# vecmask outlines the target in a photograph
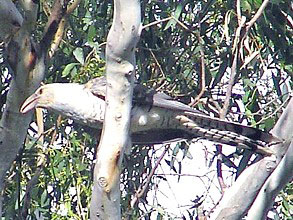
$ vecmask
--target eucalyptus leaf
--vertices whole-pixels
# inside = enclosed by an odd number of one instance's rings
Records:
[[[84,56],[83,49],[79,47],[77,48],[73,51],[73,54],[77,61],[83,65],[84,65]]]
[[[69,65],[68,63],[62,72],[62,77],[64,77],[68,76],[71,72],[73,68],[81,64],[78,63],[70,63]]]

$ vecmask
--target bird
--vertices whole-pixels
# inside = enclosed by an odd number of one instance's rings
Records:
[[[169,143],[189,139],[200,138],[223,144],[229,145],[250,150],[263,155],[272,155],[273,153],[270,146],[281,142],[280,139],[267,132],[248,126],[237,123],[224,120],[210,116],[174,99],[165,93],[156,91],[140,84],[136,83],[133,90],[133,97],[130,121],[130,136],[133,144],[156,144]],[[35,108],[43,108],[70,118],[87,126],[101,130],[103,125],[105,110],[106,106],[105,102],[107,81],[105,76],[101,76],[93,79],[84,84],[72,83],[55,83],[43,85],[39,88],[30,96],[26,99],[20,109],[21,113],[25,114]]]

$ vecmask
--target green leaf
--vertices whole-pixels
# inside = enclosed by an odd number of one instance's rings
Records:
[[[84,64],[84,56],[83,49],[79,47],[77,48],[73,51],[73,54],[77,61],[78,60],[83,66]]]
[[[288,202],[284,199],[282,203],[283,206],[287,213],[288,213],[289,207],[289,206]]]
[[[283,102],[288,98],[290,89],[289,85],[288,85],[285,81],[281,87],[282,100]]]
[[[254,88],[255,86],[255,85],[250,79],[246,78],[247,79],[243,79],[243,81],[244,85],[250,87],[250,88]]]
[[[62,72],[62,77],[65,77],[69,75],[75,66],[80,65],[79,63],[71,63],[67,65]]]
[[[49,200],[48,199],[47,191],[45,189],[41,195],[41,206],[43,207],[47,205],[48,205]]]
[[[174,17],[177,19],[179,19],[180,16],[183,8],[184,3],[179,4],[176,8],[176,9],[174,13]],[[163,29],[166,30],[170,27],[172,26],[173,28],[176,24],[176,21],[173,19],[171,19],[167,24],[165,28]]]
[[[99,43],[91,41],[87,43],[89,44],[88,45],[92,48],[93,48],[97,51],[100,51],[100,47]]]
[[[183,4],[184,4],[186,3],[182,3],[180,4],[176,7],[176,9],[174,15],[174,16],[177,20],[180,16],[183,8]]]
[[[78,170],[78,171],[82,171],[86,169],[88,167],[86,165],[81,163],[82,164],[77,164],[76,166]]]
[[[91,25],[88,30],[88,35],[87,33],[88,39],[87,38],[88,42],[92,42],[95,40],[93,40],[96,36],[96,28],[92,25]]]
[[[171,27],[172,25],[172,27],[176,25],[176,21],[173,19],[169,20],[169,21],[166,26],[165,25],[164,31]]]

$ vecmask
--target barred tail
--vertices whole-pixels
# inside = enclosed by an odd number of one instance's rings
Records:
[[[268,147],[281,142],[279,139],[270,134],[255,128],[250,127],[235,123],[225,121],[220,119],[214,118],[201,114],[190,112],[184,112],[184,115],[180,115],[176,116],[176,120],[177,118],[183,126],[196,136],[203,137],[212,141],[248,149],[264,155],[270,155],[274,152]]]

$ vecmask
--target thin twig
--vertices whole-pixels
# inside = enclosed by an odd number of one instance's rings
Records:
[[[224,104],[220,112],[220,118],[223,119],[226,117],[230,103],[230,99],[232,94],[232,91],[235,81],[237,66],[238,55],[239,47],[240,47],[239,42],[241,42],[241,35],[240,37],[241,30],[245,23],[245,17],[243,17],[241,23],[241,25],[237,28],[236,33],[236,35],[234,40],[233,51],[232,49],[234,56],[233,62],[231,68],[231,72],[229,81],[228,85],[225,99]]]
[[[205,67],[204,56],[205,56],[203,48],[201,42],[200,32],[200,28],[199,26],[199,30],[196,34],[198,41],[200,50],[201,68],[201,74],[200,72],[201,80],[201,90],[200,92],[191,104],[193,107],[198,103],[200,99],[203,95],[205,91],[205,85],[206,87],[205,78]]]
[[[217,178],[221,189],[222,195],[223,193],[227,187],[225,183],[224,182],[222,172],[222,165],[223,159],[222,150],[222,146],[219,144],[216,145],[218,155],[217,162]]]
[[[76,0],[72,2],[67,8],[66,14],[68,15],[72,13],[78,6],[81,1],[82,0]]]
[[[187,31],[189,31],[194,34],[197,34],[189,29],[189,28],[176,18],[172,16],[172,20],[173,19],[182,27]]]
[[[187,177],[191,177],[200,178],[207,177],[208,179],[207,174],[209,174],[216,171],[217,170],[211,170],[209,171],[203,175],[188,174],[172,173],[157,173],[153,175],[156,176],[174,176]]]
[[[142,29],[144,29],[149,27],[163,22],[168,21],[172,19],[173,19],[172,15],[171,17],[165,18],[161,20],[152,22],[148,24],[143,26]]]
[[[170,17],[162,19],[162,20],[152,22],[146,25],[142,26],[142,30],[146,28],[157,24],[160,23],[171,20],[171,19],[175,20],[177,24],[178,24],[184,29],[187,31],[191,32],[192,34],[196,35],[196,33],[195,32],[190,30],[186,25],[173,16],[170,16]]]
[[[38,129],[38,133],[37,133],[39,138],[39,142],[42,144],[44,143],[44,139],[43,137],[45,136],[41,135],[44,133],[44,124],[43,119],[44,121],[43,110],[40,108],[36,108],[35,110],[36,114],[36,117]]]
[[[138,200],[143,194],[147,188],[151,179],[159,165],[162,159],[163,159],[169,148],[169,145],[167,145],[162,153],[156,162],[155,166],[153,167],[151,171],[147,177],[146,181],[141,185],[135,194],[133,200],[132,198],[131,204],[130,202],[132,208],[133,208],[135,204],[136,204]]]
[[[255,15],[254,16],[247,24],[246,28],[246,32],[248,32],[251,27],[262,14],[264,10],[269,2],[269,0],[264,0],[262,4]]]
[[[230,99],[232,94],[232,90],[235,82],[236,72],[237,61],[238,55],[237,56],[238,50],[239,49],[237,49],[234,54],[234,57],[231,69],[230,79],[228,85],[225,99],[224,104],[222,108],[219,113],[219,117],[222,119],[224,119],[226,117],[230,103]]]
[[[82,0],[74,0],[71,5],[68,6],[66,11],[63,16],[58,25],[58,28],[55,34],[54,39],[51,44],[51,46],[49,52],[49,56],[50,58],[53,57],[54,54],[58,48],[63,38],[64,33],[68,15],[72,13],[77,7],[81,1]]]
[[[242,25],[241,24],[241,16],[242,18],[241,13],[241,6],[240,8],[241,5],[240,0],[237,0],[236,3],[236,10],[237,14],[238,26]]]
[[[165,78],[166,76],[160,64],[152,50],[149,49],[150,52],[155,61],[156,65],[158,66],[160,71]]]
[[[285,93],[273,99],[267,103],[263,104],[261,110],[260,108],[257,112],[251,113],[252,116],[259,115],[264,115],[260,112],[264,111],[265,108],[273,103],[277,100],[279,100],[285,96],[288,95],[287,99],[284,102],[290,101],[289,100],[293,95],[293,93],[292,92],[288,92],[286,93]]]
[[[283,108],[291,98],[291,96],[288,96],[286,100],[274,111],[266,117],[261,118],[261,120],[260,120],[253,125],[257,125],[270,118]]]

